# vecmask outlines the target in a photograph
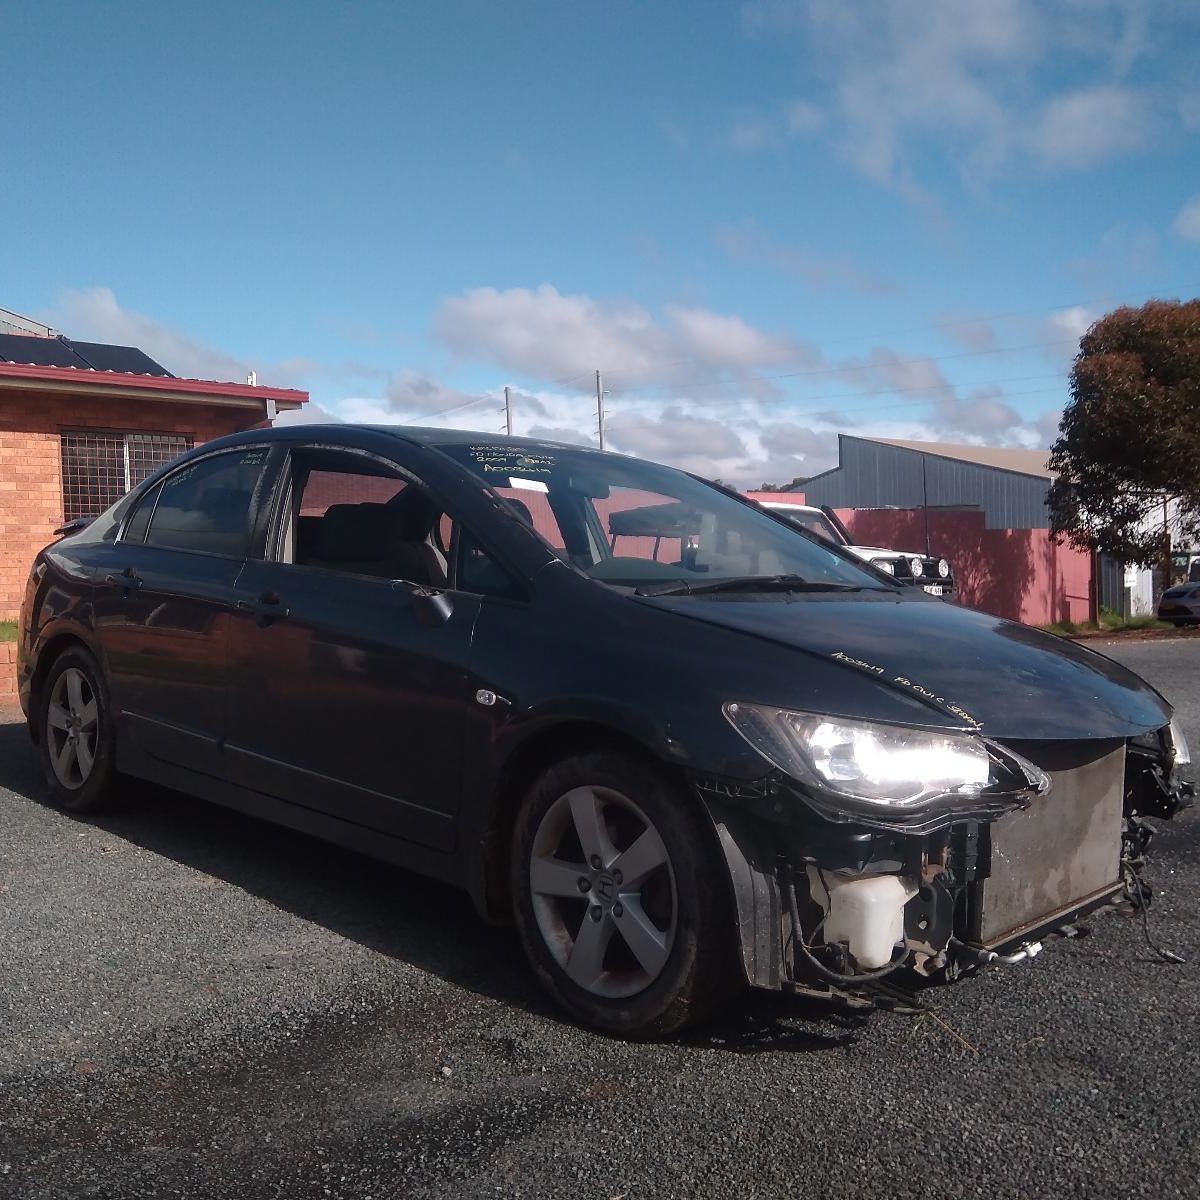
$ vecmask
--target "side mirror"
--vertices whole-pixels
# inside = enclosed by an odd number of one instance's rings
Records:
[[[449,594],[432,588],[417,586],[412,589],[410,597],[419,622],[426,627],[437,628],[446,624],[452,615],[453,601]]]

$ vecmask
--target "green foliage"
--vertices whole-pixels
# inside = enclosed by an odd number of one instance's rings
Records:
[[[17,639],[17,621],[0,621],[0,642],[15,642]]]
[[[1121,307],[1097,321],[1082,338],[1070,379],[1070,396],[1050,458],[1050,467],[1059,474],[1048,494],[1053,530],[1080,548],[1101,550],[1129,562],[1149,565],[1163,559],[1165,545],[1161,515],[1164,495],[1179,499],[1182,516],[1172,531],[1176,541],[1200,537],[1200,300],[1184,301],[1151,301],[1140,308]]]
[[[1160,621],[1153,614],[1147,614],[1125,617],[1113,610],[1102,605],[1098,622],[1087,621],[1083,622],[1064,621],[1039,626],[1042,630],[1064,636],[1070,636],[1083,633],[1106,632],[1116,633],[1149,630],[1166,630],[1175,628],[1168,623]]]

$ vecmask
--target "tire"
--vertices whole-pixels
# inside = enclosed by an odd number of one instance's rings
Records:
[[[72,813],[87,814],[119,807],[115,784],[113,727],[109,695],[101,670],[92,655],[82,647],[73,647],[63,652],[53,663],[40,688],[37,712],[40,754],[50,796],[57,806]]]
[[[660,1038],[711,1018],[745,988],[727,867],[714,835],[683,791],[654,766],[622,753],[598,750],[571,757],[545,771],[526,794],[519,810],[512,846],[512,888],[517,929],[533,970],[547,991],[581,1022],[607,1033],[629,1038]]]

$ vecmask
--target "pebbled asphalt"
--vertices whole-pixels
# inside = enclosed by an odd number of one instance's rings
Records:
[[[235,1197],[602,1197],[786,1196],[1193,1197],[1200,1195],[1197,1077],[1200,1072],[1200,817],[1195,810],[1163,829],[1153,848],[1151,932],[1188,960],[1183,966],[1155,961],[1134,918],[1114,912],[1095,919],[1090,937],[1052,944],[1040,958],[928,994],[935,1015],[841,1014],[790,999],[754,993],[718,1026],[665,1045],[622,1044],[570,1026],[540,998],[511,933],[484,927],[464,898],[440,885],[177,795],[158,792],[138,810],[90,822],[48,808],[22,725],[0,723],[0,1197]],[[1143,674],[1176,704],[1194,747],[1200,740],[1200,639],[1097,645]]]

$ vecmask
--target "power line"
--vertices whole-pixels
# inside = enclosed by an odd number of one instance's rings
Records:
[[[406,419],[411,423],[417,423],[441,415],[458,411],[485,402],[493,402],[495,398],[488,396],[481,396],[460,404],[438,409]]]

